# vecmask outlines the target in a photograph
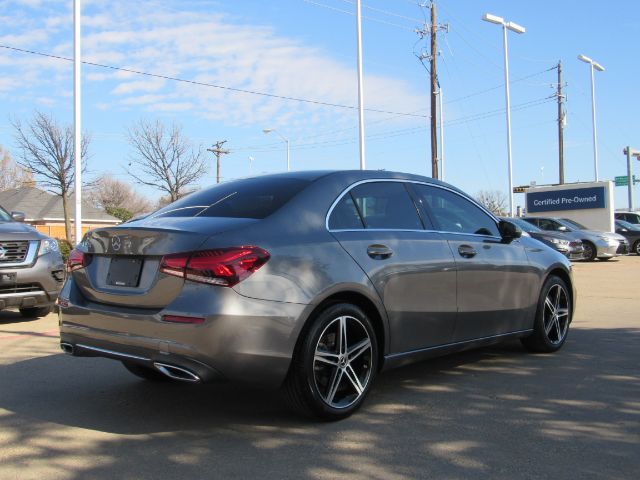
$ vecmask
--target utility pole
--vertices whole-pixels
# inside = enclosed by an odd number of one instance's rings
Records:
[[[430,53],[424,52],[416,55],[423,65],[425,60],[429,60],[430,90],[430,108],[431,112],[430,119],[431,163],[432,178],[439,178],[438,171],[438,116],[437,112],[438,104],[438,97],[440,91],[437,73],[437,34],[438,30],[444,30],[448,32],[450,25],[438,25],[436,22],[436,2],[432,0],[430,6],[430,25],[425,23],[421,29],[416,29],[416,33],[422,39],[428,36],[430,39]],[[427,3],[419,5],[424,8],[427,7]]]
[[[558,134],[559,156],[559,184],[564,184],[564,153],[563,136],[565,120],[565,115],[563,105],[564,98],[562,92],[563,83],[562,82],[562,64],[559,60],[557,67],[558,80],[557,87],[558,118]]]
[[[230,153],[230,151],[222,148],[225,143],[227,143],[227,140],[219,141],[206,151],[212,152],[215,156],[217,161],[217,168],[216,183],[220,183],[221,175],[220,176],[221,170],[221,165],[220,161],[222,156]]]
[[[436,13],[436,6],[435,1],[431,1],[431,24],[430,29],[431,43],[430,74],[430,105],[431,117],[430,121],[431,133],[431,155],[432,177],[438,179],[438,168],[437,159],[438,155],[437,142],[437,117],[436,113],[437,91],[437,73],[436,69],[437,47],[437,34]]]

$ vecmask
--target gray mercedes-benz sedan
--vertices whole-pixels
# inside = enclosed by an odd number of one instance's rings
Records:
[[[100,356],[122,361],[127,370],[143,378],[201,382],[225,379],[282,388],[291,404],[298,409],[324,419],[341,419],[360,407],[379,371],[426,358],[518,337],[529,350],[549,353],[560,348],[566,340],[576,301],[569,261],[561,254],[520,233],[511,223],[500,221],[464,193],[450,185],[421,176],[378,171],[327,171],[278,174],[234,181],[198,191],[142,219],[118,226],[90,231],[68,258],[68,277],[59,299],[62,350],[74,356]]]

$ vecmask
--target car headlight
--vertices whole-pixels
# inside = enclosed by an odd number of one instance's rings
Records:
[[[570,243],[569,241],[560,239],[552,238],[549,240],[554,244],[566,247],[568,247]]]
[[[38,253],[38,256],[44,255],[48,253],[55,252],[59,252],[59,247],[57,241],[54,239],[44,239],[40,241],[40,245]]]

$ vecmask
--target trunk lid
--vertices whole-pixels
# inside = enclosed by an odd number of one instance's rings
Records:
[[[184,283],[183,279],[164,274],[159,269],[162,257],[168,254],[197,251],[204,242],[211,236],[248,225],[257,221],[252,219],[224,218],[177,217],[175,218],[144,219],[115,227],[98,229],[88,233],[78,248],[90,256],[90,263],[84,268],[74,271],[72,275],[84,297],[93,302],[121,306],[155,309],[162,308],[171,303],[181,291]]]

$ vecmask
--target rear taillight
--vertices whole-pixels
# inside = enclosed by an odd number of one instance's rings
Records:
[[[249,276],[269,260],[270,254],[263,249],[253,246],[243,246],[208,250],[168,255],[162,258],[160,272],[197,282],[228,287],[235,285]]]
[[[79,269],[83,268],[87,266],[91,263],[92,256],[85,253],[77,249],[73,249],[69,254],[66,265],[67,272],[72,272]]]

